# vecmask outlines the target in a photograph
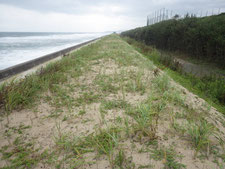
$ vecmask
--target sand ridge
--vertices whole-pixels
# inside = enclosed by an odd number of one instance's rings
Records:
[[[224,166],[224,149],[223,145],[225,132],[224,117],[206,102],[176,83],[160,69],[158,74],[154,73],[157,68],[149,61],[116,35],[110,35],[88,46],[81,49],[86,55],[82,55],[81,60],[86,65],[81,67],[82,73],[78,76],[73,77],[74,71],[66,72],[69,80],[62,84],[53,86],[48,92],[42,93],[40,98],[32,107],[28,107],[21,110],[15,110],[7,116],[1,116],[0,141],[0,167],[44,168],[144,168],[220,168]],[[207,130],[204,136],[207,143],[201,143],[191,131]],[[17,156],[24,152],[22,160]],[[84,52],[89,47],[89,53]]]

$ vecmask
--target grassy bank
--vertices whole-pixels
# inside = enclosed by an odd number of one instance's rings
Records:
[[[52,64],[27,78],[4,85],[1,89],[1,107],[3,112],[0,118],[0,168],[8,169],[19,168],[127,168],[135,169],[148,168],[202,168],[206,166],[210,168],[222,168],[224,164],[224,145],[225,121],[223,116],[204,101],[173,81],[166,72],[161,71],[148,59],[135,50],[117,35],[110,35],[73,53],[69,56]]]
[[[177,82],[183,86],[199,96],[205,100],[211,105],[217,108],[221,113],[225,114],[225,81],[223,78],[209,77],[198,78],[193,75],[184,73],[181,71],[180,67],[173,62],[173,58],[171,56],[161,53],[154,48],[155,47],[148,46],[141,42],[135,41],[134,39],[128,38],[123,38],[124,40],[130,44],[138,51],[144,55],[152,61],[153,61],[153,63],[166,72]]]
[[[215,63],[219,66],[224,69],[225,67],[225,47],[225,36],[224,38],[225,30],[225,14],[220,14],[222,15],[218,15],[200,18],[187,16],[183,19],[173,19],[154,24],[154,25],[133,29],[122,33],[122,35],[127,36],[134,39],[138,41],[144,42],[148,45],[153,45],[160,49],[171,51],[179,51],[186,54],[186,56],[192,57],[196,59],[210,62]]]

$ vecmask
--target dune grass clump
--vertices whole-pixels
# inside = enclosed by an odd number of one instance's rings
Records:
[[[161,91],[162,93],[168,90],[169,90],[170,86],[170,82],[168,76],[166,75],[161,75],[163,76],[158,76],[154,79],[153,84],[156,86],[154,87],[158,89],[157,90]]]
[[[141,141],[143,137],[149,138],[147,139],[149,140],[153,140],[157,138],[157,134],[156,134],[158,126],[158,122],[159,114],[156,110],[155,112],[153,107],[152,107],[148,104],[141,104],[135,109],[131,107],[128,108],[125,113],[129,115],[135,119],[135,123],[132,124],[132,129],[134,133]]]
[[[107,156],[110,163],[110,165],[114,165],[114,160],[115,148],[119,146],[120,132],[121,132],[120,128],[112,127],[110,127],[106,129],[101,129],[99,128],[96,132],[91,134],[87,136],[79,137],[72,137],[68,135],[70,134],[61,134],[61,132],[58,133],[58,136],[55,137],[55,142],[57,146],[58,146],[60,151],[64,151],[68,153],[72,153],[71,156],[68,156],[68,160],[69,158],[70,160],[74,158],[79,159],[83,157],[85,153],[93,152],[97,152],[98,156],[105,155]],[[115,159],[115,160],[119,160],[120,159]],[[119,163],[119,161],[116,162]]]
[[[149,156],[155,160],[160,161],[160,160],[164,161],[164,168],[167,169],[181,169],[186,168],[186,165],[185,165],[181,163],[176,160],[177,157],[181,159],[182,157],[182,156],[176,153],[172,147],[169,148],[163,147],[159,148],[156,149],[152,150],[151,151],[151,156]]]
[[[201,150],[205,150],[209,151],[210,143],[211,143],[210,139],[210,135],[211,136],[216,133],[215,129],[213,125],[204,120],[200,120],[199,123],[190,123],[188,124],[186,129],[188,134],[190,137],[191,141],[193,144],[196,150],[195,156]]]

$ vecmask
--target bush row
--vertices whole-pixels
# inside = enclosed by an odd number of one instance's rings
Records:
[[[127,36],[136,40],[141,41],[148,45],[152,45],[160,49],[171,51],[179,51],[184,53],[191,57],[195,57],[197,59],[205,60],[216,63],[220,67],[225,69],[225,13],[219,15],[207,17],[199,18],[187,16],[183,19],[173,19],[165,21],[149,26],[142,27],[127,31],[120,34],[123,36]]]

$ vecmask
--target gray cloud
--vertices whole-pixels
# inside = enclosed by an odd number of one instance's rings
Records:
[[[30,11],[37,12],[41,14],[46,16],[52,13],[57,13],[69,15],[80,16],[84,15],[88,16],[97,15],[107,17],[115,22],[117,17],[121,24],[124,20],[125,23],[129,22],[131,26],[124,27],[120,29],[132,28],[132,26],[140,26],[146,24],[146,19],[147,15],[152,13],[156,10],[163,8],[169,9],[174,11],[174,13],[183,14],[190,12],[195,13],[201,11],[213,10],[215,11],[221,8],[225,13],[225,0],[0,0],[0,5],[11,6],[20,9],[24,9]],[[10,19],[4,18],[0,16],[4,22],[7,28],[7,22],[10,22]],[[12,18],[11,23],[15,22]],[[3,16],[7,18],[6,14]],[[111,23],[112,25],[115,23]],[[38,16],[43,17],[45,16]],[[0,13],[1,16],[1,10]]]
[[[4,4],[11,5],[22,8],[32,10],[44,12],[59,12],[73,14],[82,14],[96,12],[100,11],[94,11],[93,8],[94,7],[102,6],[106,8],[112,6],[118,6],[125,10],[112,13],[116,15],[121,14],[132,16],[143,16],[153,11],[163,7],[171,9],[181,13],[188,11],[196,11],[204,9],[210,10],[216,8],[225,8],[225,0],[140,0],[83,0],[0,0],[0,4]]]

